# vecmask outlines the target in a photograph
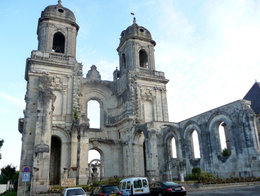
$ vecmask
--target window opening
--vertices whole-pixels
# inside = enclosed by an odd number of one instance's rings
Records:
[[[127,189],[130,189],[130,181],[127,181]]]
[[[125,54],[122,54],[122,66],[125,70],[126,66],[126,58]]]
[[[198,134],[196,130],[195,129],[192,133],[192,139],[191,137],[192,141],[190,142],[192,142],[193,158],[200,158],[200,149],[198,137]]]
[[[96,159],[101,160],[101,158],[100,154],[97,150],[91,149],[93,150],[89,150],[88,155],[88,162],[89,164],[92,160]]]
[[[140,179],[139,180],[135,180],[134,183],[134,188],[142,188],[142,183]]]
[[[64,53],[65,43],[65,38],[63,34],[59,32],[58,32],[54,34],[53,40],[53,44],[52,51],[55,52],[60,53]]]
[[[231,153],[229,137],[226,123],[223,121],[219,124],[218,129],[218,131],[220,144],[222,155],[225,156],[229,155]]]
[[[139,59],[140,67],[147,68],[148,64],[148,59],[146,51],[142,49],[142,50],[139,51]]]
[[[171,157],[173,158],[177,158],[177,152],[176,145],[176,141],[174,137],[172,137],[170,145],[171,145]]]
[[[98,101],[94,100],[90,100],[88,103],[88,107],[87,105],[88,110],[87,114],[88,116],[90,128],[94,128],[99,129],[100,127],[100,105]]]
[[[142,181],[143,183],[143,187],[147,187],[147,182],[144,178]]]

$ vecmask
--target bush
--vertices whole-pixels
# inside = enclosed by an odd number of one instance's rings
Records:
[[[222,152],[222,156],[224,157],[229,156],[229,152],[228,152],[227,148],[224,148]]]

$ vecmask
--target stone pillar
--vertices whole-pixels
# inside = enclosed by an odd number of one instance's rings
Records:
[[[22,180],[23,168],[28,165],[31,169],[33,165],[33,159],[34,153],[32,149],[34,148],[35,129],[35,125],[37,118],[37,104],[38,92],[37,90],[38,86],[38,77],[32,76],[31,75],[28,79],[26,97],[25,95],[26,106],[26,110],[24,114],[24,126],[22,132],[22,150],[20,162],[20,169],[18,185],[18,189],[17,196],[24,195],[24,189],[26,189],[26,194],[29,189],[30,183],[26,183],[27,186],[25,188],[25,184]]]
[[[78,134],[77,127],[73,127],[71,135],[71,157],[70,155],[71,159],[70,162],[69,177],[72,178],[76,178],[77,164],[77,156],[78,140],[77,142]]]
[[[150,181],[159,180],[158,175],[159,177],[158,169],[159,171],[158,163],[158,159],[157,142],[156,133],[151,133],[149,137],[151,139],[145,139],[146,155],[146,172],[147,176]]]
[[[79,148],[78,161],[79,159],[78,166],[78,184],[81,185],[86,185],[88,181],[88,153],[89,143],[89,139],[87,136],[87,131],[89,127],[87,123],[81,123],[79,127]]]
[[[31,188],[32,194],[39,192],[47,192],[49,188],[49,180],[50,158],[50,147],[51,143],[52,123],[53,104],[55,100],[55,96],[52,91],[51,86],[51,80],[52,79],[45,75],[39,78],[39,90],[37,106],[37,113],[38,111],[37,117],[35,133],[34,159],[33,163],[32,176],[32,183]]]

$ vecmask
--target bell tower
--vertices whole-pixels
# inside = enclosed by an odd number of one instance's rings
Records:
[[[166,85],[168,81],[165,77],[163,72],[157,71],[155,67],[154,50],[156,43],[152,38],[151,33],[144,26],[139,26],[136,22],[136,18],[133,19],[133,24],[122,31],[119,45],[117,49],[119,56],[119,70],[116,69],[114,73],[114,81],[118,80],[120,84],[120,91],[126,90],[124,91],[128,95],[123,97],[124,104],[127,104],[127,113],[131,114],[133,119],[138,123],[143,123],[155,121],[168,121],[167,101],[166,92]]]
[[[43,10],[39,19],[37,31],[38,39],[38,50],[44,52],[50,53],[53,52],[63,54],[69,56],[75,57],[76,53],[76,39],[79,28],[79,26],[77,25],[75,17],[72,11],[62,6],[61,1],[59,0],[57,5],[53,5],[46,7],[44,11]]]
[[[156,44],[154,40],[152,40],[152,38],[151,34],[147,29],[143,27],[138,25],[136,22],[136,18],[133,19],[133,24],[126,29],[127,30],[122,31],[120,41],[119,47],[117,49],[119,56],[120,68],[120,72],[123,73],[129,70],[137,70],[141,69],[148,70],[155,70],[154,53],[154,47]]]
[[[77,130],[70,131],[73,139],[69,137],[62,137],[62,133],[67,135],[73,124],[73,109],[79,107],[79,97],[80,85],[82,74],[82,65],[76,61],[76,40],[79,27],[72,11],[64,7],[60,0],[57,4],[48,6],[42,12],[38,22],[37,32],[38,38],[38,49],[32,51],[31,56],[26,62],[25,78],[27,82],[27,90],[25,98],[26,104],[26,108],[24,114],[24,120],[23,129],[21,130],[23,141],[20,165],[20,176],[18,186],[18,195],[22,195],[30,188],[32,193],[48,191],[50,185],[60,184],[62,178],[67,178],[69,171],[72,176],[76,176],[76,171],[70,169],[77,166],[77,155],[74,151],[78,149],[76,147]],[[30,167],[33,178],[25,187],[22,181],[22,169],[26,166]],[[66,156],[64,148],[64,143],[73,143],[74,152],[71,152],[71,161],[62,161]]]

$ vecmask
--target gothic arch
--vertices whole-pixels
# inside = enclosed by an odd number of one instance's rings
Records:
[[[185,144],[184,145],[186,149],[185,148],[186,155],[190,160],[194,159],[195,154],[194,149],[192,138],[192,135],[194,131],[196,131],[198,135],[198,141],[200,154],[200,158],[202,158],[203,151],[202,146],[202,141],[201,136],[202,132],[199,126],[195,122],[191,121],[184,126],[184,140]]]
[[[227,144],[227,148],[230,154],[231,153],[232,155],[232,145],[233,147],[232,140],[232,136],[231,132],[232,128],[232,122],[231,117],[224,113],[214,113],[216,114],[212,114],[210,118],[209,125],[208,129],[210,133],[210,139],[212,146],[215,146],[212,149],[213,154],[216,154],[221,156],[221,151],[222,153],[220,141],[219,131],[218,129],[221,123],[222,123],[226,130],[229,138],[227,138],[229,144]]]
[[[60,170],[61,176],[62,178],[66,178],[68,174],[69,173],[67,173],[70,166],[69,164],[70,154],[70,145],[69,147],[70,140],[70,136],[68,132],[67,131],[60,128],[54,127],[52,132],[52,136],[57,137],[60,139],[61,143],[61,155],[60,159],[61,161],[60,166]]]
[[[176,153],[177,157],[175,158],[180,158],[181,160],[182,156],[181,143],[181,138],[179,133],[177,129],[173,128],[170,128],[166,133],[164,136],[163,143],[166,144],[167,148],[167,153],[168,157],[171,157],[172,153],[172,147],[171,142],[172,138],[174,138],[176,143]]]

